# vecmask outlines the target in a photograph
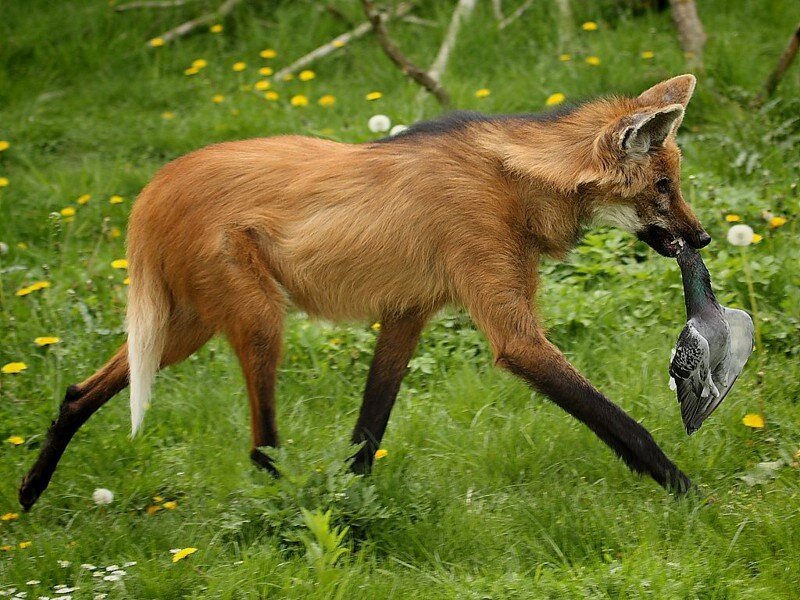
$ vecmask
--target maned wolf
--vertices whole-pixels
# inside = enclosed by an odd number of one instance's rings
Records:
[[[48,484],[60,458],[74,433],[98,408],[129,384],[133,433],[140,426],[157,370],[186,359],[217,332],[227,335],[241,362],[249,393],[253,461],[274,473],[273,464],[258,448],[277,445],[274,390],[280,355],[284,312],[290,302],[313,316],[334,320],[379,320],[382,324],[352,442],[364,444],[353,460],[354,471],[368,472],[411,356],[426,321],[446,303],[462,305],[488,338],[497,364],[517,375],[588,426],[635,472],[645,473],[666,488],[681,492],[690,488],[690,481],[665,455],[646,430],[593,387],[545,337],[533,307],[540,256],[564,257],[590,223],[610,223],[633,233],[665,257],[675,255],[679,237],[698,249],[711,241],[680,193],[680,154],[674,136],[697,80],[684,74],[655,85],[637,97],[598,99],[570,109],[542,115],[483,116],[467,112],[420,124],[388,139],[354,145],[294,135],[215,144],[182,157],[162,168],[140,194],[129,219],[128,248],[131,281],[127,316],[128,340],[105,366],[80,384],[70,386],[36,463],[22,482],[18,500],[30,509]]]

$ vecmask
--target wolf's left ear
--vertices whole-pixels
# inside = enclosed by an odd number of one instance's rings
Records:
[[[644,106],[663,107],[675,104],[680,104],[685,108],[688,104],[692,96],[696,83],[696,77],[691,74],[684,74],[664,81],[652,87],[640,94],[636,100],[640,106]]]
[[[619,146],[627,155],[645,155],[652,148],[662,146],[667,138],[681,122],[685,110],[681,104],[673,104],[663,108],[634,114],[631,118],[633,122],[621,129],[619,136]]]

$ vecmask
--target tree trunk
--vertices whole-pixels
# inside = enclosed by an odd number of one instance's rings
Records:
[[[703,52],[707,38],[698,14],[694,0],[670,0],[672,11],[673,22],[678,30],[681,44],[687,61],[690,66],[702,68],[703,64]]]

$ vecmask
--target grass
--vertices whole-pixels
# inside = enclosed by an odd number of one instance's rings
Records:
[[[1,523],[0,593],[14,589],[52,596],[55,584],[78,585],[75,599],[108,592],[110,598],[583,598],[792,598],[800,577],[800,489],[796,453],[800,447],[800,283],[797,267],[800,69],[790,70],[775,99],[757,111],[748,107],[797,19],[794,2],[736,3],[708,0],[699,7],[710,35],[706,68],[682,129],[685,192],[716,241],[703,253],[722,303],[752,309],[743,267],[751,269],[766,353],[753,358],[729,398],[697,435],[686,438],[666,375],[667,356],[684,320],[678,268],[619,231],[592,230],[566,264],[544,263],[541,303],[552,338],[591,380],[651,430],[664,449],[697,483],[701,494],[676,501],[650,481],[636,478],[585,428],[511,377],[492,368],[487,344],[462,313],[446,312],[426,329],[383,442],[388,452],[369,479],[353,478],[342,468],[375,336],[369,325],[335,326],[291,315],[279,387],[280,464],[287,476],[276,482],[250,467],[245,393],[238,367],[225,341],[215,339],[187,362],[160,374],[142,437],[128,439],[127,392],[108,404],[77,435],[47,491],[32,512]],[[23,360],[28,370],[0,377],[0,513],[15,512],[17,483],[32,463],[66,386],[91,374],[124,339],[125,272],[110,265],[124,254],[125,219],[137,192],[161,165],[184,152],[220,140],[293,132],[357,142],[373,138],[365,123],[372,114],[385,112],[397,124],[416,120],[415,86],[404,80],[367,38],[314,65],[316,79],[273,84],[278,102],[240,88],[257,80],[257,66],[284,64],[348,28],[312,2],[246,3],[225,20],[223,34],[203,32],[161,49],[148,49],[143,42],[197,13],[208,1],[171,9],[114,14],[106,1],[51,3],[7,1],[0,34],[0,139],[11,143],[0,155],[0,238],[10,249],[0,256],[0,365]],[[465,26],[444,80],[458,107],[500,112],[539,110],[554,91],[572,100],[602,93],[634,93],[686,69],[666,12],[636,15],[607,2],[573,1],[574,29],[560,31],[555,10],[540,2],[500,35],[484,2]],[[415,12],[443,27],[394,24],[391,31],[416,61],[425,64],[435,53],[452,4],[430,1]],[[735,213],[765,238],[742,254],[725,242],[725,215]],[[132,561],[121,581],[103,581],[79,564],[104,566]],[[90,498],[98,486],[114,490],[114,503],[98,508]],[[201,74],[187,78],[182,71],[199,57],[210,62]],[[40,279],[52,286],[18,298],[15,291]],[[762,412],[766,428],[747,429],[742,416]],[[790,220],[772,230],[761,217],[763,209]],[[187,547],[199,551],[173,565],[169,549]],[[356,2],[335,3],[354,21],[361,20]],[[38,349],[33,338],[53,335],[62,342]],[[306,93],[309,107],[291,107],[289,97]],[[337,96],[332,108],[315,104],[324,93]],[[68,205],[77,209],[73,222],[57,213]],[[278,50],[276,60],[258,57],[266,46]],[[585,19],[600,23],[596,32],[580,31]],[[422,113],[433,117],[438,108],[428,99]],[[242,74],[230,69],[238,59],[249,63]],[[583,63],[588,54],[602,58],[599,67]],[[378,102],[363,99],[375,89],[384,93]],[[492,95],[478,100],[473,92],[486,86]]]

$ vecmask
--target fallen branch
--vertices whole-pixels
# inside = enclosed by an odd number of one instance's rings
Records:
[[[388,58],[406,74],[416,82],[435,96],[441,105],[449,108],[450,102],[450,97],[433,74],[427,72],[415,65],[402,53],[397,45],[389,36],[384,23],[384,19],[375,7],[372,0],[362,0],[362,5],[378,41]],[[461,0],[462,3],[469,2],[474,6],[475,0]]]
[[[764,84],[761,96],[762,100],[772,96],[780,83],[786,71],[794,60],[800,48],[800,24],[798,24],[779,60],[777,65]]]
[[[455,44],[462,21],[471,14],[476,4],[476,0],[460,0],[454,11],[443,42],[437,55],[428,72],[430,77],[438,82],[447,64],[451,50]]]
[[[199,1],[197,0],[146,0],[142,1],[131,2],[117,6],[113,9],[117,12],[122,12],[130,10],[145,8],[165,8],[182,6],[189,3]]]
[[[316,60],[326,56],[343,47],[353,40],[362,37],[372,30],[372,23],[366,21],[350,31],[338,36],[329,42],[319,47],[298,59],[286,67],[282,68],[273,75],[274,81],[281,81],[286,76],[304,68]],[[392,14],[382,14],[381,17],[385,22],[393,18],[401,17],[410,11],[412,5],[408,3],[400,3]]]
[[[187,35],[199,27],[216,21],[221,19],[231,12],[242,0],[226,0],[216,11],[202,15],[184,23],[158,36],[165,44],[170,42],[176,39]]]
[[[502,10],[502,0],[492,0],[492,7],[494,16],[497,21],[503,21],[504,17]]]
[[[498,30],[503,30],[515,21],[531,7],[534,1],[535,0],[528,0],[520,6],[508,17],[500,22],[498,26]]]

